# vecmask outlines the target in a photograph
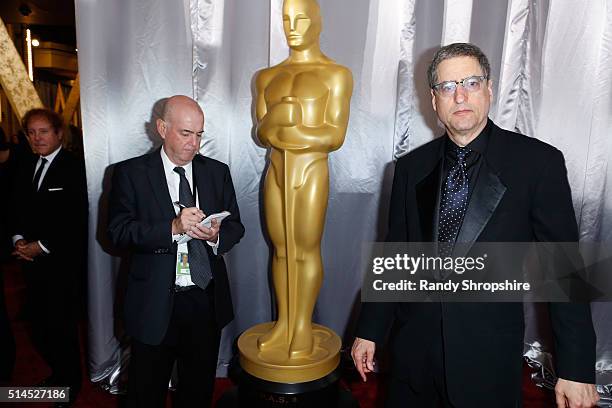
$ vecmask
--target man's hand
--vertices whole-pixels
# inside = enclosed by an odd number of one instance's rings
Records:
[[[205,215],[199,208],[193,207],[183,208],[176,218],[172,222],[172,235],[181,234],[187,233],[189,231],[205,217]]]
[[[596,390],[595,385],[591,384],[576,382],[559,378],[555,388],[555,392],[557,408],[588,408],[596,406],[599,399],[599,396]]]
[[[215,218],[211,222],[211,227],[209,228],[202,226],[198,223],[188,231],[187,230],[187,235],[195,239],[199,239],[208,241],[214,244],[217,242],[219,231],[220,226]]]
[[[28,242],[23,239],[19,239],[15,244],[15,251],[12,252],[12,255],[16,256],[18,260],[19,259],[32,262],[34,258],[42,254],[43,251],[38,242]]]
[[[374,362],[373,360],[375,352],[375,343],[369,340],[359,338],[355,338],[352,348],[351,354],[356,368],[365,383],[367,380],[367,373],[374,371]]]

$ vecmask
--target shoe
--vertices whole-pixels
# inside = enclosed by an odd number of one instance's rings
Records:
[[[65,402],[57,402],[53,405],[54,407],[55,408],[68,408],[73,407],[76,400],[76,394],[70,393],[70,396],[69,401]]]
[[[55,385],[53,378],[50,376],[49,376],[34,385],[36,387],[51,387]]]
[[[61,386],[56,383],[52,376],[49,376],[33,386],[36,387],[56,387]],[[56,408],[68,408],[72,407],[76,398],[77,391],[76,393],[70,392],[70,402],[56,402],[53,406]],[[69,388],[72,390],[73,388]]]

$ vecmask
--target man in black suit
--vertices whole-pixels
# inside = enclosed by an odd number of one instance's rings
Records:
[[[391,197],[388,242],[440,242],[443,249],[458,243],[489,242],[575,242],[579,238],[563,156],[558,150],[540,141],[501,129],[488,119],[492,90],[489,63],[480,49],[470,44],[451,44],[440,49],[435,55],[428,71],[433,107],[446,130],[445,135],[409,153],[397,161]],[[382,344],[389,327],[394,320],[394,336],[391,347],[392,367],[387,407],[521,407],[521,375],[524,327],[522,303],[364,303],[352,352],[354,362],[365,382],[367,373],[373,370],[373,360],[376,344]],[[555,389],[558,407],[590,407],[599,399],[595,390],[595,336],[588,304],[551,303],[549,307],[556,348],[556,368],[559,379]]]
[[[15,256],[22,261],[27,288],[33,343],[53,372],[41,385],[48,386],[70,386],[70,400],[75,398],[81,386],[81,368],[77,326],[78,312],[80,308],[78,292],[83,281],[88,210],[84,162],[62,147],[64,129],[61,117],[54,112],[44,109],[33,109],[23,117],[23,127],[35,156],[18,162],[11,199],[12,209],[10,219]]]
[[[171,370],[176,359],[178,366],[178,402],[181,407],[204,407],[211,403],[221,330],[234,316],[225,264],[222,255],[230,250],[244,235],[233,185],[227,165],[198,154],[204,125],[204,115],[197,102],[185,96],[173,96],[167,100],[161,119],[157,119],[157,129],[163,140],[163,146],[151,153],[117,164],[114,171],[109,210],[109,233],[114,245],[132,252],[125,303],[125,323],[127,332],[132,338],[131,358],[128,385],[128,405],[132,407],[163,408]],[[210,228],[198,225],[204,217],[227,210],[231,213],[221,224],[213,221]],[[185,234],[192,239],[187,243],[181,243]]]
[[[13,247],[10,243],[10,238],[6,220],[8,219],[8,200],[1,200],[0,203],[0,384],[10,381],[15,362],[16,354],[15,342],[10,323],[5,301],[4,280],[4,265],[7,260],[8,256],[12,251]],[[3,130],[0,126],[0,191],[10,191],[9,178],[9,170],[10,146]]]

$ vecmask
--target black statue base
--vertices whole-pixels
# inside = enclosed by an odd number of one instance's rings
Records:
[[[350,392],[339,386],[340,371],[338,367],[335,371],[320,379],[310,382],[293,384],[277,383],[263,380],[252,376],[242,370],[239,371],[235,377],[238,383],[238,387],[232,387],[217,401],[216,408],[281,408],[359,408],[358,404]]]

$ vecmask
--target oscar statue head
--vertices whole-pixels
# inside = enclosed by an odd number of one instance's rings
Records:
[[[318,44],[321,31],[321,17],[319,5],[315,0],[285,0],[283,4],[283,21],[284,31],[290,48],[302,51]]]

